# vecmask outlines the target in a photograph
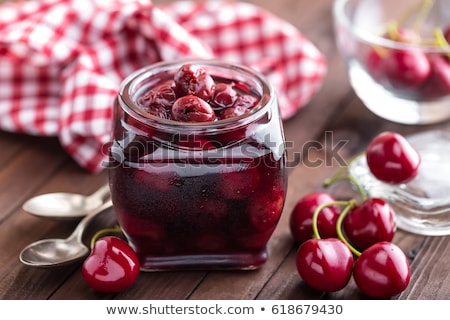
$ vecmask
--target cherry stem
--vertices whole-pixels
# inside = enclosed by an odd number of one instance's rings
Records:
[[[95,233],[91,240],[90,246],[92,250],[93,246],[94,247],[96,241],[100,238],[107,235],[112,234],[122,234],[122,230],[119,225],[116,225],[112,228],[107,228],[99,230],[97,233]]]
[[[357,201],[354,199],[347,201],[334,201],[325,203],[318,206],[315,210],[312,217],[312,222],[313,238],[317,239],[321,239],[318,229],[318,217],[320,213],[324,208],[332,206],[345,206],[344,210],[341,213],[338,218],[336,225],[336,229],[338,237],[351,251],[351,252],[357,256],[361,256],[361,252],[360,252],[350,244],[344,236],[342,232],[342,223],[345,217],[351,210],[357,206]]]
[[[354,254],[359,257],[362,253],[359,251],[350,244],[344,236],[342,232],[342,223],[344,219],[348,212],[350,212],[356,205],[356,201],[349,201],[348,204],[341,213],[338,218],[336,225],[336,231],[339,239],[345,243],[351,251]]]
[[[415,13],[419,11],[418,17],[416,19],[414,23],[413,29],[417,34],[420,29],[423,23],[430,10],[433,5],[434,0],[423,0],[423,1],[411,7],[400,17],[395,21],[388,23],[388,26],[387,26],[389,38],[393,40],[397,37],[399,25],[400,26],[404,25],[409,18]]]
[[[398,33],[399,23],[397,22],[389,22],[387,26],[387,32],[389,39],[394,40],[397,38]]]
[[[437,28],[434,31],[434,36],[436,44],[439,47],[443,47],[450,46],[450,45],[446,39],[442,30],[443,29]],[[450,53],[447,53],[448,58],[450,59]]]
[[[318,229],[318,216],[319,214],[324,208],[332,206],[349,206],[351,202],[352,203],[354,202],[356,206],[356,202],[355,200],[352,200],[348,201],[333,201],[321,204],[315,210],[312,217],[312,223],[313,237],[316,239],[320,239],[320,235]]]
[[[421,5],[420,10],[416,19],[414,23],[413,30],[417,33],[419,33],[420,30],[427,15],[429,14],[430,10],[434,4],[434,0],[424,0]]]
[[[346,180],[348,180],[356,187],[361,198],[363,200],[367,199],[367,194],[366,192],[358,181],[351,175],[347,173],[345,175],[344,173],[352,163],[361,157],[365,155],[365,152],[360,152],[354,156],[350,159],[346,166],[344,166],[340,167],[334,175],[324,181],[323,186],[326,188],[330,187],[333,184],[339,181]]]

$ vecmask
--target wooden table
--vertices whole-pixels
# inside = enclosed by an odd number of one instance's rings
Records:
[[[313,169],[300,163],[289,169],[289,185],[286,205],[280,222],[269,244],[270,258],[263,267],[255,271],[212,272],[204,271],[149,273],[141,273],[138,282],[130,289],[119,294],[102,294],[94,291],[87,286],[81,275],[81,262],[54,269],[41,269],[24,266],[18,259],[19,251],[29,243],[42,238],[57,237],[68,237],[77,222],[43,220],[28,214],[21,209],[23,202],[31,196],[49,192],[65,191],[89,194],[107,181],[107,171],[94,175],[88,173],[79,167],[66,155],[56,138],[43,138],[4,132],[0,133],[0,298],[5,299],[367,299],[357,288],[352,280],[346,288],[334,293],[318,292],[307,287],[296,272],[295,255],[297,247],[290,235],[288,225],[289,214],[298,199],[307,193],[320,189],[323,180],[337,170],[339,164],[335,161]],[[287,141],[291,142],[289,148],[289,159],[291,164],[296,161],[295,155],[317,159],[327,159],[327,148],[304,154],[302,148],[306,141],[324,141],[325,133],[332,132],[334,141],[347,140],[347,145],[338,154],[347,159],[364,148],[374,135],[384,130],[391,130],[406,134],[429,130],[432,126],[404,126],[382,120],[366,109],[351,89],[343,62],[336,49],[331,16],[331,0],[310,1],[304,0],[251,1],[252,2],[270,10],[298,27],[324,54],[328,60],[329,70],[321,91],[309,104],[284,124]],[[450,237],[429,237],[412,234],[398,230],[394,240],[405,252],[410,260],[412,276],[409,288],[394,299],[450,299]],[[91,224],[92,231],[113,222],[113,213],[102,216]],[[446,122],[432,127],[449,129],[450,123]],[[158,4],[167,1],[153,1]]]

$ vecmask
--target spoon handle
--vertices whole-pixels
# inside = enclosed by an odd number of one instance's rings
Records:
[[[71,239],[69,240],[76,238],[79,242],[80,240],[81,243],[84,230],[94,217],[95,217],[100,213],[109,208],[112,207],[112,202],[110,198],[109,200],[104,203],[99,207],[93,210],[81,220],[73,232],[68,238],[68,240]]]
[[[105,184],[105,185],[101,187],[95,192],[91,195],[90,194],[89,198],[97,200],[96,199],[103,201],[110,196],[110,188],[108,184]]]

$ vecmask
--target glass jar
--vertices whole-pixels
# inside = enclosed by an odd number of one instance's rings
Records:
[[[110,150],[109,178],[112,200],[118,221],[127,239],[138,255],[143,271],[182,269],[254,269],[260,267],[268,258],[267,244],[279,220],[284,204],[287,186],[285,140],[276,97],[273,87],[263,76],[250,68],[213,60],[191,60],[155,64],[134,73],[125,79],[121,86],[115,105],[113,141]],[[215,79],[238,84],[260,100],[248,113],[222,120],[205,122],[182,122],[153,116],[139,107],[139,99],[151,88],[173,78],[177,70],[186,63],[202,67]]]

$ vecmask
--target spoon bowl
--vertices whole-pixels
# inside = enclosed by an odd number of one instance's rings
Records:
[[[21,262],[28,266],[43,267],[51,267],[63,265],[80,259],[86,256],[89,252],[88,247],[83,243],[82,239],[83,233],[86,227],[94,217],[101,213],[112,206],[111,200],[109,200],[104,203],[93,210],[89,214],[83,218],[70,236],[65,239],[44,239],[30,244],[21,251],[19,258]]]
[[[83,258],[88,254],[88,248],[83,244],[75,240],[59,239],[46,239],[35,242],[24,249],[21,254],[20,257],[21,262],[27,265],[41,267],[61,265]]]
[[[109,185],[104,185],[94,193],[88,196],[78,194],[61,192],[39,195],[28,200],[22,206],[23,210],[31,214],[36,216],[58,220],[67,220],[81,218],[85,216],[90,212],[104,203],[105,198],[109,196]]]

